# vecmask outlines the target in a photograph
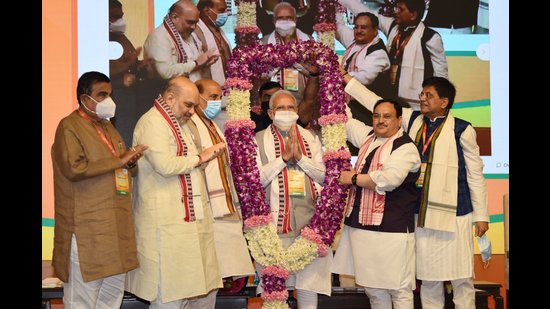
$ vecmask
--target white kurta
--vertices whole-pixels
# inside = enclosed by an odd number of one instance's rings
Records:
[[[222,287],[222,281],[220,276],[214,244],[213,219],[207,200],[207,195],[202,172],[196,166],[198,162],[198,152],[187,124],[180,128],[188,150],[188,156],[176,156],[176,141],[168,124],[154,106],[141,117],[136,126],[133,139],[135,144],[144,144],[149,146],[142,159],[138,161],[140,172],[137,182],[138,199],[134,211],[139,262],[141,266],[127,275],[127,290],[144,299],[151,300],[156,298],[160,288],[163,297],[162,301],[166,302],[203,295],[214,289]],[[193,222],[184,222],[184,208],[182,202],[182,190],[178,179],[179,174],[190,174],[192,178],[194,208],[198,219]]]
[[[214,224],[214,234],[217,258],[220,271],[222,278],[254,275],[254,269],[245,238],[243,234],[243,224],[238,202],[234,202],[237,213],[231,220],[225,219],[223,216],[215,217]],[[219,164],[217,160],[212,160],[205,166],[206,182],[209,193],[210,204],[213,209],[215,207],[221,210],[212,213],[222,213],[222,209],[228,214],[226,194],[223,190]],[[212,147],[213,143],[206,126],[196,113],[190,119],[195,123],[200,136],[202,148],[207,148]],[[235,192],[232,197],[233,201],[239,201],[233,184],[232,177],[228,177],[229,188]],[[213,124],[217,132],[225,141],[223,134],[216,124]],[[223,167],[227,173],[231,173],[229,167]],[[212,194],[213,191],[218,191],[218,194]]]
[[[477,144],[475,130],[469,125],[462,133],[460,137],[460,144],[462,148],[467,172],[467,181],[470,192],[473,209],[471,214],[456,217],[456,234],[440,231],[417,228],[416,233],[417,270],[419,279],[430,280],[437,280],[434,278],[444,278],[440,280],[451,280],[465,278],[474,275],[470,263],[474,252],[468,248],[473,246],[471,227],[471,222],[489,222],[487,189],[483,175],[483,163],[479,155],[479,148]],[[357,99],[365,108],[372,110],[375,102],[381,98],[373,93],[358,82],[352,79],[345,87],[345,91]],[[412,112],[410,108],[403,108],[403,115],[402,128],[408,127]],[[408,132],[413,139],[417,132]],[[449,250],[443,250],[447,245]],[[450,258],[451,254],[455,257]],[[444,267],[448,270],[443,271]]]
[[[423,34],[424,25],[421,21],[404,50],[403,59],[401,65],[401,70],[398,93],[399,97],[407,101],[413,109],[420,110],[418,95],[422,90],[422,83],[424,79],[424,60],[420,45],[420,40]],[[379,19],[379,28],[387,38],[387,48],[389,53],[393,40],[398,32],[398,26],[394,26],[390,33],[390,27],[395,18],[380,15],[359,1],[353,0],[338,0],[339,3],[351,11],[356,15],[361,12],[370,12],[376,15]],[[448,78],[448,66],[442,40],[440,35],[437,32],[431,39],[426,42],[426,48],[430,54],[430,59],[434,70],[433,76]]]
[[[188,59],[185,63],[178,63],[178,57],[176,47],[167,30],[165,28],[163,23],[152,32],[148,36],[144,44],[144,58],[152,58],[154,61],[155,74],[164,79],[169,79],[176,76],[185,76],[194,81],[201,79],[200,70],[192,71],[196,65],[194,60],[200,55],[202,48],[202,44],[193,32],[188,38],[183,40],[183,47]]]
[[[377,78],[380,73],[390,69],[390,62],[386,51],[382,50],[377,50],[367,55],[368,46],[372,46],[378,42],[381,39],[377,36],[370,42],[366,44],[355,44],[351,46],[355,41],[353,30],[345,25],[342,19],[342,14],[337,14],[337,24],[336,39],[346,47],[346,52],[349,50],[348,56],[342,58],[342,64],[346,63],[348,59],[358,52],[356,56],[356,61],[357,71],[348,69],[350,76],[354,77],[364,85],[368,86],[370,84]]]
[[[264,144],[259,146],[259,151],[263,150],[269,163],[263,165],[259,153],[257,156],[257,162],[260,173],[260,180],[265,189],[270,191],[270,205],[275,225],[277,221],[279,206],[279,200],[278,196],[279,192],[277,176],[286,165],[281,157],[275,157],[273,137],[271,133],[271,126],[267,126],[269,127],[263,131],[258,132],[257,134],[264,134],[263,138]],[[287,286],[323,294],[331,296],[331,276],[332,252],[330,252],[324,257],[319,257],[303,269],[290,276],[286,282]],[[297,168],[311,177],[318,192],[322,192],[320,183],[323,183],[325,175],[325,167],[322,158],[321,142],[318,138],[302,127],[297,126],[303,139],[306,140],[310,147],[312,158],[302,155],[302,159],[297,163]],[[283,244],[283,248],[288,248],[295,239],[292,237],[288,237],[280,236]],[[257,294],[263,292],[260,285],[257,290]],[[257,269],[260,270],[262,266],[257,264]],[[290,208],[292,208],[292,197],[291,202]],[[292,232],[299,234],[299,231]]]
[[[337,247],[331,272],[355,276],[356,283],[362,286],[373,288],[390,289],[415,288],[415,238],[414,233],[389,233],[365,230],[344,226],[338,247]]]

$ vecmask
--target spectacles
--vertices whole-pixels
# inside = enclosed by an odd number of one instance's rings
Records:
[[[433,94],[428,92],[428,93],[421,92],[418,96],[420,100],[421,98],[422,100],[422,96],[423,96],[427,97],[425,98],[429,100],[434,98],[434,95]]]

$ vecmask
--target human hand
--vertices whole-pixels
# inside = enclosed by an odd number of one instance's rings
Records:
[[[227,144],[223,143],[219,143],[203,150],[199,156],[200,156],[201,162],[205,163],[222,154]]]
[[[475,222],[475,228],[476,236],[479,237],[483,236],[489,228],[489,226],[488,222],[487,222],[477,221],[479,222]]]
[[[351,185],[352,183],[351,179],[354,174],[356,174],[355,170],[350,169],[350,170],[342,170],[339,179],[339,183],[342,185]]]
[[[290,136],[289,134],[289,137],[286,142],[285,145],[284,150],[282,154],[282,157],[285,162],[287,162],[294,159],[293,150],[293,146],[294,142]]]
[[[143,156],[143,152],[148,149],[148,146],[142,144],[138,144],[138,145],[131,147],[119,157],[122,162],[123,167],[124,166],[132,166],[136,164],[137,160],[138,160]]]
[[[302,156],[302,152],[298,138],[298,132],[297,125],[293,124],[290,129],[289,134],[289,141],[291,138],[292,142],[292,154],[296,162],[301,160]]]

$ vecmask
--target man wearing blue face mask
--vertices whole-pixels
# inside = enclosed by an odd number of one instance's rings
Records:
[[[234,185],[229,163],[230,163],[229,153],[226,147],[221,155],[207,163],[205,167],[206,184],[214,221],[214,239],[220,273],[224,281],[231,282],[232,286],[238,285],[244,287],[247,277],[254,274],[254,270],[246,242],[242,230],[242,219],[238,197]],[[221,109],[222,89],[218,83],[212,80],[202,79],[195,82],[199,92],[199,105],[195,107],[195,113],[191,118],[197,128],[202,147],[206,148],[219,143],[225,143],[225,137],[217,124],[213,121],[219,114]]]
[[[202,79],[211,79],[217,82],[218,84],[223,85],[225,81],[225,73],[227,69],[226,64],[231,55],[231,46],[222,28],[229,16],[227,12],[227,6],[225,0],[201,0],[196,4],[200,14],[199,19],[195,33],[201,42],[204,50],[218,50],[220,57],[210,66],[209,71],[204,73]]]

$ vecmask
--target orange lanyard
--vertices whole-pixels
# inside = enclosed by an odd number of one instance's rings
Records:
[[[111,142],[107,139],[105,135],[98,127],[89,116],[84,113],[81,109],[78,109],[79,114],[85,119],[89,121],[95,129],[103,143],[108,147],[112,154],[116,157],[118,157],[117,153],[114,148]]]

